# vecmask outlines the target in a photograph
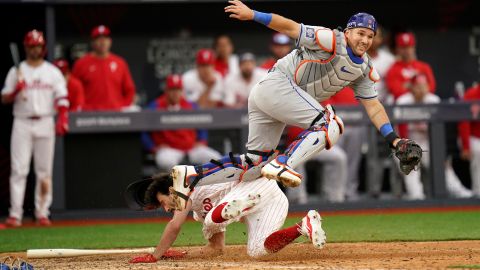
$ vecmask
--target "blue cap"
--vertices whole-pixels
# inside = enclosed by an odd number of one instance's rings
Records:
[[[358,13],[350,17],[347,24],[346,29],[359,28],[364,28],[371,29],[376,35],[377,29],[377,23],[375,18],[371,15],[367,13]]]

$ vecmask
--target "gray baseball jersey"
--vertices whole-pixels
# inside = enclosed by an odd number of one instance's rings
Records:
[[[327,99],[345,87],[348,86],[352,87],[357,98],[366,99],[374,98],[378,95],[374,87],[374,83],[380,79],[369,58],[366,53],[361,57],[356,56],[347,45],[346,38],[343,32],[326,28],[315,26],[301,25],[300,37],[295,41],[298,48],[277,62],[276,67],[292,78],[299,87],[321,102]]]

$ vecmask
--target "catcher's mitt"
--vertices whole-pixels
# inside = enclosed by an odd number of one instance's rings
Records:
[[[400,170],[406,175],[407,175],[418,166],[422,157],[422,149],[415,141],[407,139],[401,139],[397,144],[395,150],[395,156],[399,159],[400,163]]]

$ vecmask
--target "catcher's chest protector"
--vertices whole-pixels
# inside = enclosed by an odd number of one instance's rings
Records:
[[[324,101],[357,79],[367,78],[373,80],[369,63],[368,56],[365,54],[361,57],[354,56],[352,52],[347,52],[347,45],[344,33],[337,30],[329,31],[317,31],[318,35],[330,35],[321,39],[321,36],[317,39],[317,43],[321,49],[319,50],[311,50],[303,48],[298,50],[302,60],[299,63],[294,74],[294,78],[297,85],[319,101]],[[328,44],[329,40],[332,43]]]

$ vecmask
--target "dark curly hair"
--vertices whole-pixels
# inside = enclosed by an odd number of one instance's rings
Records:
[[[160,173],[153,176],[152,177],[153,181],[152,182],[147,188],[145,192],[145,195],[144,200],[147,205],[157,206],[158,208],[159,204],[159,203],[156,196],[157,196],[158,191],[159,192],[164,195],[169,195],[169,189],[173,184],[173,180],[170,174],[164,173]]]

